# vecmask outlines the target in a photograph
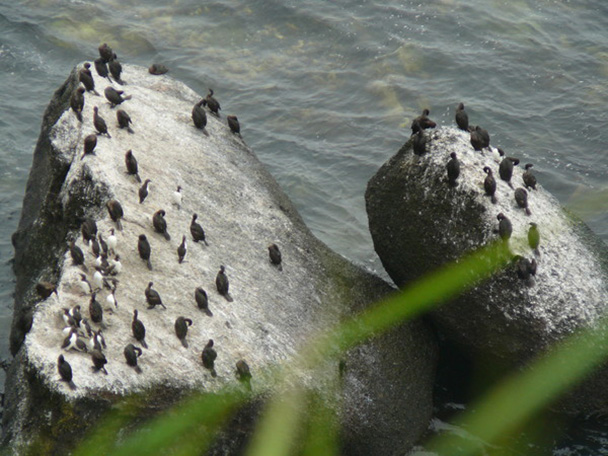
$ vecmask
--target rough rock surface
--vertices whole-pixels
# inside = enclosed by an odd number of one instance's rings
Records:
[[[366,200],[370,228],[376,251],[388,273],[398,286],[402,286],[447,262],[457,260],[460,256],[497,238],[497,214],[504,213],[513,223],[513,235],[508,244],[512,252],[537,261],[537,273],[530,285],[519,279],[513,267],[509,267],[489,280],[434,311],[433,318],[444,334],[465,347],[469,353],[506,365],[518,365],[579,328],[592,327],[604,313],[608,304],[607,248],[583,223],[575,221],[542,186],[542,178],[536,190],[528,190],[530,216],[517,206],[512,188],[498,176],[498,166],[501,158],[495,148],[476,153],[471,145],[469,134],[453,128],[440,128],[426,132],[430,139],[426,154],[419,156],[413,154],[411,140],[377,172],[367,185]],[[571,402],[572,410],[581,411],[608,408],[608,396],[582,394]],[[446,166],[453,151],[462,165],[457,187],[448,186]],[[497,182],[496,205],[484,193],[484,165],[492,168]],[[527,236],[530,221],[537,223],[541,237],[539,251],[536,255],[528,245]],[[523,163],[516,167],[511,181],[514,187],[522,187]]]
[[[284,193],[240,137],[232,134],[222,118],[208,114],[206,132],[193,127],[190,110],[201,96],[167,76],[151,76],[145,68],[123,65],[124,90],[132,99],[113,109],[102,95],[109,82],[94,75],[100,97],[86,92],[82,124],[69,107],[69,97],[77,86],[77,68],[56,93],[45,114],[25,198],[21,222],[14,238],[17,282],[11,344],[15,357],[7,381],[3,442],[17,450],[33,444],[39,454],[66,454],[100,415],[125,395],[139,394],[143,399],[139,420],[172,404],[191,389],[212,393],[235,381],[235,362],[244,358],[252,369],[254,390],[264,388],[263,369],[289,360],[312,335],[391,292],[390,285],[346,261],[313,237]],[[412,321],[348,354],[345,398],[344,442],[350,454],[391,454],[409,447],[425,431],[431,412],[431,395],[436,349],[432,333],[421,323]],[[90,355],[62,349],[62,309],[81,304],[83,316],[88,317],[89,295],[78,288],[82,267],[73,265],[67,246],[70,237],[85,251],[88,281],[92,281],[94,257],[79,233],[84,217],[92,217],[106,240],[115,226],[104,206],[109,199],[118,199],[124,210],[123,231],[116,231],[123,270],[117,275],[116,308],[105,301],[110,291],[104,288],[96,296],[103,307],[108,375],[92,372]],[[139,359],[140,374],[126,364],[122,349],[130,343],[140,346],[130,333],[134,308],[145,325],[148,348]],[[98,136],[95,154],[82,157],[84,138],[93,132],[93,107],[97,105],[112,137]],[[141,179],[151,179],[148,198],[140,205],[136,178],[126,173],[125,152],[130,149],[138,160]],[[211,337],[217,350],[216,378],[200,364],[201,349]],[[57,359],[62,352],[72,367],[76,390],[58,380]],[[226,266],[232,303],[217,293],[214,280],[221,264]],[[143,290],[152,281],[167,308],[147,309]],[[175,335],[174,323],[178,315],[193,319],[185,348]],[[189,228],[193,212],[207,233],[208,246],[192,242]],[[171,240],[153,231],[152,214],[164,208]],[[137,254],[138,235],[145,234],[151,245],[151,272]],[[58,295],[41,300],[33,287],[41,280],[57,283]],[[199,310],[193,298],[196,286],[207,290],[212,317]],[[283,254],[282,272],[269,262],[267,245],[277,242]],[[133,133],[117,128],[116,110],[125,109],[133,120]],[[188,254],[180,265],[176,251],[184,234],[188,241]],[[237,428],[254,419],[256,407],[246,407]],[[178,185],[182,187],[183,199],[179,208],[171,198]],[[328,382],[338,374],[337,360],[326,374]],[[232,454],[236,437],[217,452]],[[326,380],[302,376],[311,386]],[[34,325],[25,335],[32,312]]]

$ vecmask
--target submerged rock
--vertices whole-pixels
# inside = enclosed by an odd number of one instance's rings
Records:
[[[410,140],[378,172],[368,183],[366,202],[370,228],[375,248],[388,274],[401,287],[446,263],[455,261],[464,254],[498,239],[498,214],[502,213],[511,221],[513,232],[509,242],[509,251],[526,259],[512,265],[476,287],[434,310],[431,316],[450,341],[460,343],[471,356],[481,355],[485,363],[507,366],[520,365],[578,329],[593,327],[606,312],[608,301],[607,248],[585,225],[566,214],[555,199],[539,184],[536,190],[528,190],[529,216],[516,202],[513,189],[497,175],[501,158],[496,148],[477,152],[471,147],[469,134],[453,128],[440,128],[430,133],[425,156],[414,155]],[[578,412],[608,409],[608,395],[604,387],[595,394],[580,393],[561,404],[568,410]],[[446,164],[454,151],[462,165],[457,187],[448,186]],[[487,165],[497,176],[496,204],[484,192],[484,169]],[[540,243],[536,253],[528,244],[530,222],[536,222],[540,236]],[[511,181],[514,188],[523,187],[523,169],[516,166]],[[536,262],[535,275],[530,274]]]
[[[3,440],[18,451],[28,446],[45,449],[37,454],[67,454],[101,414],[126,395],[140,394],[141,409],[135,417],[136,422],[175,403],[190,390],[212,393],[235,382],[235,363],[243,359],[250,368],[253,392],[273,386],[262,372],[289,359],[314,335],[393,291],[387,283],[344,260],[311,235],[288,198],[240,137],[233,135],[223,120],[210,115],[205,133],[192,125],[191,108],[202,97],[172,78],[151,76],[146,69],[123,64],[125,100],[120,106],[133,121],[133,132],[118,128],[116,110],[102,97],[86,93],[81,123],[68,108],[70,95],[77,86],[77,67],[55,95],[46,111],[32,167],[19,228],[13,237],[17,280],[11,350],[16,355],[7,380]],[[420,322],[410,322],[352,351],[346,358],[343,437],[348,454],[388,454],[411,446],[426,428],[431,412],[431,394],[437,348],[430,330]],[[93,330],[102,329],[107,346],[104,350],[107,374],[92,371],[90,355],[62,348],[65,310],[80,305]],[[81,287],[83,273],[94,287],[95,258],[80,236],[81,223],[91,217],[110,248],[107,260],[115,273],[118,254],[121,272],[99,280],[95,299]],[[259,407],[245,406],[218,452],[231,455],[244,440],[237,430],[251,427]],[[94,132],[93,109],[96,105],[111,134],[97,137],[96,153],[83,156],[83,139]],[[319,374],[301,373],[301,380],[312,389],[339,376],[337,359]],[[124,156],[129,150],[137,158],[140,180],[150,179],[148,197],[140,204],[136,174],[127,172]],[[139,345],[131,329],[134,309],[145,326],[146,349],[125,351],[132,355],[128,366],[124,347]],[[56,360],[61,353],[71,365],[75,389],[69,388],[57,375]],[[212,372],[201,365],[201,352],[211,338],[218,355]],[[215,278],[220,266],[226,266],[230,301],[216,291]],[[179,315],[192,320],[185,345],[176,337],[174,323]],[[41,301],[33,286],[41,280],[56,284],[58,294]],[[207,244],[191,242],[190,227],[193,213],[205,231]],[[85,266],[74,264],[67,246],[72,238],[85,254]],[[281,246],[282,270],[270,263],[267,247],[271,242]],[[138,252],[138,239],[143,233],[149,242],[151,271]],[[163,302],[150,310],[144,292],[151,281]],[[96,325],[89,316],[89,301],[102,303],[102,321]],[[166,231],[162,234],[152,226],[153,213],[165,211]],[[112,199],[121,205],[120,225],[112,219],[105,206]],[[204,312],[199,308],[193,294],[199,286],[206,290],[208,301]],[[176,252],[185,234],[188,253],[180,264]],[[181,187],[180,206],[172,202],[177,187]],[[99,88],[109,83],[94,74]]]

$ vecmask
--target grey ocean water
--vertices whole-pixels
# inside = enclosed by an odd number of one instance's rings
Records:
[[[534,165],[538,180],[608,243],[608,84],[608,3],[604,0],[556,1],[552,0],[474,0],[382,1],[172,1],[72,1],[0,1],[0,329],[0,356],[7,357],[13,286],[11,234],[15,231],[43,111],[52,95],[76,63],[97,57],[97,45],[107,41],[123,61],[147,66],[155,60],[171,67],[171,75],[203,94],[212,86],[225,114],[238,114],[244,138],[287,192],[316,236],[343,255],[381,274],[368,231],[363,196],[368,178],[407,140],[409,123],[425,106],[440,125],[452,125],[455,105],[463,100],[472,123],[489,129],[494,144]],[[601,429],[594,442],[608,437]],[[566,454],[579,454],[573,445]]]

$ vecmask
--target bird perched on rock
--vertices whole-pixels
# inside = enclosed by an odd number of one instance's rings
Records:
[[[92,322],[101,325],[103,322],[103,309],[100,303],[96,299],[96,292],[93,292],[90,299],[89,306],[89,311],[90,317]]]
[[[195,300],[199,309],[204,311],[209,317],[213,315],[210,310],[208,306],[208,296],[205,290],[201,287],[197,287],[194,294]]]
[[[176,320],[174,325],[176,334],[185,348],[188,348],[188,344],[186,340],[187,333],[188,331],[188,327],[192,325],[193,323],[191,319],[183,317],[184,316],[179,316]]]
[[[133,314],[133,318],[131,327],[133,336],[146,350],[148,346],[145,340],[145,334],[146,332],[145,327],[142,321],[138,319],[138,313],[137,309],[134,309]]]
[[[498,148],[499,155],[503,158],[499,165],[499,174],[501,179],[507,182],[512,189],[513,187],[510,181],[512,177],[514,166],[519,165],[519,159],[511,157],[506,157],[502,149]]]
[[[424,130],[420,127],[416,127],[418,131],[412,135],[412,143],[413,151],[416,155],[420,156],[427,152],[426,147],[428,140],[427,136],[424,134]]]
[[[83,293],[87,295],[92,292],[92,288],[87,278],[84,274],[80,274],[80,280],[78,283],[80,288]]]
[[[182,241],[180,245],[177,250],[178,258],[178,263],[182,263],[187,253],[186,235],[185,237],[185,234],[182,238]]]
[[[411,126],[412,134],[416,133],[420,129],[435,128],[437,124],[427,117],[430,113],[429,109],[424,109],[421,115],[415,118],[412,122]]]
[[[84,266],[84,254],[82,250],[76,245],[75,240],[71,239],[69,246],[70,254],[72,260],[72,264],[76,266]]]
[[[102,60],[107,63],[108,62],[112,59],[114,54],[112,48],[106,43],[102,43],[98,48],[99,54]]]
[[[202,99],[192,107],[192,119],[194,124],[196,128],[200,129],[204,129],[207,123],[207,116],[205,111],[202,106],[206,103],[205,99]]]
[[[538,249],[540,241],[540,233],[538,229],[537,224],[533,222],[530,222],[530,227],[528,231],[528,243],[531,249],[532,249],[537,256],[539,253]]]
[[[128,344],[125,348],[123,352],[126,360],[127,365],[133,367],[137,373],[141,373],[142,371],[138,364],[138,359],[142,354],[143,352],[141,348],[137,347],[132,344]]]
[[[117,111],[117,118],[118,124],[120,129],[127,129],[128,132],[132,134],[134,133],[133,129],[129,125],[132,124],[132,120],[127,112],[121,109],[120,109],[118,110]]]
[[[469,123],[468,115],[467,114],[464,110],[464,104],[460,102],[456,109],[455,118],[456,123],[459,129],[463,130],[464,131],[468,131]]]
[[[458,160],[455,151],[450,154],[451,159],[448,162],[446,166],[448,178],[449,185],[453,187],[457,186],[458,184],[456,181],[460,174],[460,164]]]
[[[84,96],[85,88],[83,87],[78,87],[72,94],[70,98],[70,107],[74,112],[80,122],[82,122],[82,113],[84,106],[85,100]]]
[[[138,192],[139,196],[139,202],[140,204],[144,202],[144,201],[148,195],[148,186],[151,181],[150,179],[146,179],[140,188]]]
[[[106,60],[105,62],[101,57],[94,61],[94,66],[95,64],[96,71],[100,77],[107,78],[111,83],[111,78],[110,80],[109,75],[107,64]]]
[[[98,241],[96,237],[93,237],[89,242],[90,247],[94,257],[96,258],[100,256],[101,248]]]
[[[268,247],[270,262],[274,265],[278,267],[276,268],[280,270],[278,271],[282,271],[282,256],[278,246],[274,243],[268,246]]]
[[[213,114],[217,116],[218,118],[220,117],[219,110],[221,110],[220,103],[214,97],[214,92],[212,89],[208,89],[208,93],[205,99],[203,104],[207,106]]]
[[[95,221],[91,218],[86,218],[83,222],[81,226],[81,231],[84,242],[88,244],[90,240],[94,239],[96,237],[98,229]]]
[[[480,143],[480,149],[475,149],[477,150],[481,150],[484,148],[489,147],[490,143],[490,138],[489,134],[486,130],[479,126],[476,126],[474,130],[474,131],[479,139]]]
[[[529,163],[525,165],[525,171],[522,176],[525,186],[527,189],[532,188],[532,189],[536,190],[536,186],[537,182],[536,178],[532,172],[531,169],[534,165]]]
[[[495,194],[497,185],[492,172],[491,168],[487,167],[482,168],[487,175],[484,181],[484,186],[485,194],[491,197],[491,202],[496,205],[497,200]]]
[[[161,75],[166,74],[169,70],[166,66],[162,64],[155,63],[150,66],[148,70],[150,74],[155,75]]]
[[[54,292],[58,298],[57,285],[50,282],[44,281],[39,281],[36,285],[36,291],[39,296],[44,300],[51,296]]]
[[[133,150],[128,150],[125,155],[125,162],[127,170],[127,175],[134,175],[137,181],[141,183],[141,179],[138,173],[138,163],[132,151]]]
[[[84,340],[79,337],[78,332],[76,328],[72,327],[68,336],[64,340],[61,348],[67,351],[72,350],[72,349],[77,351],[84,352],[88,352],[87,346]]]
[[[104,134],[108,136],[108,138],[112,138],[108,132],[107,125],[105,121],[101,116],[98,111],[99,111],[97,106],[96,106],[92,109],[94,110],[93,123],[98,135],[100,135]]]
[[[86,62],[83,67],[79,72],[79,80],[85,88],[87,92],[93,92],[94,94],[99,96],[99,93],[95,89],[95,83],[90,68],[91,67],[90,63]]]
[[[121,77],[122,70],[122,66],[118,60],[117,56],[114,52],[110,61],[109,59],[108,66],[109,70],[112,76],[118,84],[124,85],[125,84]]]
[[[100,291],[103,287],[103,277],[100,271],[95,271],[92,281],[93,290],[96,291]]]
[[[152,271],[152,267],[150,259],[151,253],[151,248],[149,243],[145,235],[141,233],[138,240],[138,251],[140,256],[147,264],[148,269]]]
[[[121,90],[117,90],[110,86],[108,86],[104,92],[106,99],[110,102],[111,108],[123,103],[123,102],[131,99],[133,97],[130,95],[124,97],[121,95],[125,92]]]
[[[507,241],[511,237],[512,233],[512,222],[502,213],[497,214],[497,218],[499,221],[498,233],[503,241]]]
[[[530,260],[526,258],[516,254],[513,258],[513,263],[515,264],[515,268],[518,278],[526,282],[527,286],[532,286],[534,283],[532,276],[536,275],[537,269],[537,264],[535,259]]]
[[[172,196],[173,200],[173,204],[177,206],[179,210],[180,209],[181,209],[182,200],[183,196],[182,192],[182,188],[181,186],[177,186],[177,188],[175,192],[174,192]]]
[[[190,231],[194,242],[198,242],[201,241],[208,245],[206,238],[205,233],[201,225],[196,221],[198,216],[194,213],[191,220]]]
[[[95,148],[97,144],[97,135],[93,134],[86,136],[84,140],[84,149],[82,157],[81,155],[81,160],[87,155],[94,155]]]
[[[58,371],[62,381],[66,382],[72,390],[76,389],[76,386],[72,380],[73,377],[71,365],[66,361],[63,355],[59,355],[58,360]]]
[[[520,187],[516,189],[514,194],[517,205],[525,210],[526,215],[531,215],[531,212],[528,206],[528,194],[526,190]]]
[[[166,221],[164,217],[166,213],[162,209],[154,213],[152,220],[155,231],[163,235],[167,241],[172,239],[167,231],[167,225]]]
[[[152,309],[159,305],[166,309],[166,306],[162,302],[161,298],[159,294],[156,290],[152,289],[153,282],[149,282],[148,286],[145,290],[146,301],[148,305],[148,309]]]
[[[216,277],[216,287],[219,294],[223,296],[230,302],[234,301],[233,300],[229,293],[229,281],[227,276],[225,273],[225,267],[222,265]]]
[[[213,347],[215,342],[210,338],[208,342],[202,352],[201,357],[202,363],[205,368],[211,371],[211,376],[216,377],[217,375],[214,366],[215,361],[217,357],[217,352]]]
[[[121,273],[122,269],[122,264],[120,260],[120,256],[119,255],[115,255],[115,257],[108,260],[108,265],[107,274],[110,275],[117,275]]]
[[[248,364],[243,360],[239,360],[236,364],[236,374],[237,378],[241,383],[246,384],[249,390],[251,390],[251,380],[252,376]]]
[[[107,209],[111,219],[116,223],[117,229],[121,231],[123,230],[121,220],[124,215],[123,209],[120,203],[114,199],[110,199],[106,204]]]
[[[117,238],[115,234],[114,228],[110,228],[110,235],[107,240],[107,245],[110,252],[114,254],[116,253],[117,242],[118,242]]]
[[[93,372],[97,372],[101,370],[107,375],[109,375],[105,367],[108,361],[104,354],[99,350],[95,349],[91,351],[91,359],[93,363],[92,368]]]
[[[471,144],[476,151],[482,151],[484,142],[479,133],[474,129],[470,132],[470,140]]]
[[[237,135],[240,136],[240,125],[238,119],[235,115],[228,115],[227,118],[227,123],[232,133]]]

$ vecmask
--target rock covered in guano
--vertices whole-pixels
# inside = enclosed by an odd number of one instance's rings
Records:
[[[464,347],[471,356],[482,355],[484,360],[504,365],[520,365],[578,329],[594,327],[606,313],[608,302],[607,248],[584,224],[565,213],[555,198],[544,189],[541,175],[535,188],[526,189],[527,208],[516,201],[515,190],[524,191],[524,166],[515,166],[511,180],[512,187],[499,177],[499,165],[503,158],[494,146],[477,152],[471,144],[471,134],[453,127],[424,131],[427,136],[426,153],[420,156],[413,153],[411,139],[368,182],[366,201],[370,229],[376,250],[388,274],[400,288],[433,270],[499,238],[499,214],[504,214],[503,235],[506,239],[513,229],[507,244],[514,257],[513,264],[491,278],[432,311],[433,319],[448,339]],[[608,410],[608,389],[588,384],[561,404],[566,410],[578,412]],[[460,172],[454,186],[449,185],[446,167],[454,153],[458,156]],[[495,201],[485,191],[484,182],[488,174],[484,167],[491,169],[496,182]],[[534,243],[537,231],[539,238],[538,247],[533,249]],[[506,156],[518,155],[517,151],[505,151]],[[608,378],[605,372],[595,377]]]
[[[243,360],[250,369],[253,392],[273,386],[264,374],[272,366],[285,363],[317,333],[383,297],[393,289],[383,281],[346,261],[312,236],[286,196],[245,143],[246,125],[241,125],[241,136],[232,133],[223,116],[209,115],[204,131],[195,127],[190,114],[202,96],[169,77],[152,75],[144,68],[122,63],[123,86],[93,74],[99,96],[85,92],[81,121],[68,104],[77,87],[78,65],[47,107],[34,157],[19,229],[13,237],[17,280],[11,349],[16,356],[8,375],[3,440],[18,451],[35,441],[42,441],[51,454],[68,454],[95,420],[125,395],[142,394],[142,417],[172,405],[190,389],[212,393],[237,381],[237,363]],[[343,435],[348,454],[386,454],[411,446],[426,428],[431,412],[431,391],[436,356],[434,338],[421,322],[402,326],[345,355]],[[80,331],[90,353],[62,349],[74,307],[79,305],[82,316]],[[337,359],[318,373],[301,372],[301,381],[312,388],[340,376]],[[84,139],[97,132],[93,122],[94,107],[107,124],[108,134],[97,135],[94,153],[84,153]],[[85,220],[97,229],[98,258],[80,233]],[[41,299],[33,289],[40,280],[56,284],[58,294]],[[58,355],[71,364],[73,389],[58,376]],[[228,279],[230,301],[217,291],[215,279],[222,266]],[[202,365],[201,353],[211,338],[216,355],[211,370]],[[110,85],[123,92],[121,105],[114,108],[102,93]],[[270,261],[268,246],[275,243],[281,248],[281,269]],[[85,254],[84,265],[75,262],[69,248],[71,242]],[[118,109],[128,114],[132,131],[119,127]],[[145,329],[146,348],[142,344],[141,328],[133,330],[134,310]],[[146,290],[155,290],[164,305],[150,305]],[[205,233],[196,243],[191,226],[195,219]],[[256,407],[245,407],[244,421],[253,421]],[[153,226],[153,214],[162,214],[166,227]],[[137,160],[137,170],[127,168],[127,152]],[[239,441],[239,426],[226,439]],[[179,321],[191,321],[185,337]],[[105,356],[90,357],[93,347]],[[89,338],[86,325],[95,333]],[[223,101],[220,89],[214,95]]]

